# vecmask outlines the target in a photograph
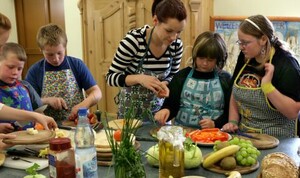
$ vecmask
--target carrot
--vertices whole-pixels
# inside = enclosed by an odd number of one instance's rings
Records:
[[[34,127],[36,130],[44,130],[44,126],[42,124],[38,123],[36,123]]]

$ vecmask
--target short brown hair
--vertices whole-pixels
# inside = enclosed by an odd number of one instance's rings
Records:
[[[61,44],[65,47],[66,47],[67,43],[67,36],[65,32],[62,28],[55,24],[47,24],[49,25],[42,26],[39,30],[37,34],[37,43],[39,47],[40,48],[42,49],[46,46],[44,45],[57,46]]]
[[[152,7],[152,14],[153,16],[156,15],[159,21],[164,23],[170,18],[174,18],[178,20],[179,21],[185,20],[187,18],[187,14],[186,9],[182,1],[180,0],[154,0]]]
[[[5,43],[1,48],[0,57],[0,61],[4,60],[10,52],[17,55],[17,58],[21,61],[22,61],[26,62],[27,58],[27,56],[25,50],[22,46],[18,44],[13,42],[8,42],[10,43]]]
[[[227,58],[227,49],[225,41],[223,39],[219,33],[208,31],[207,31],[200,34],[195,41],[192,51],[193,64],[195,67],[195,61],[197,57],[204,57],[217,60],[216,64],[219,69],[223,68],[226,62]]]
[[[11,27],[11,23],[8,17],[1,13],[0,14],[0,28],[4,29],[5,30],[10,30],[12,26]]]

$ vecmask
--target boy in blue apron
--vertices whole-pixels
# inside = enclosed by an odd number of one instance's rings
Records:
[[[14,108],[32,111],[38,107],[42,106],[42,102],[39,96],[28,82],[20,80],[22,72],[25,62],[27,58],[25,51],[22,46],[16,43],[7,43],[2,46],[0,56],[0,102],[6,105]],[[1,119],[2,126],[1,128],[7,132],[15,130],[18,130],[30,128],[34,126],[33,121],[24,126],[18,124],[18,122],[10,121],[2,121]],[[14,127],[11,127],[4,123],[9,123]]]
[[[228,107],[230,92],[230,85],[231,75],[223,70],[221,69],[223,68],[227,58],[227,51],[225,42],[219,34],[212,32],[204,32],[197,37],[193,47],[192,54],[193,66],[184,68],[175,75],[169,85],[170,93],[169,97],[165,99],[162,109],[155,114],[155,119],[162,125],[175,117],[175,125],[180,125],[199,129],[216,127],[220,128],[228,121]]]

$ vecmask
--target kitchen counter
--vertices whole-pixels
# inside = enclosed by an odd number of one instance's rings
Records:
[[[264,150],[260,150],[261,154],[258,159],[260,163],[264,156],[270,153],[277,152],[284,152],[296,161],[298,166],[300,163],[300,158],[297,153],[298,149],[298,146],[300,146],[300,138],[280,138],[280,144],[276,148]],[[209,178],[217,178],[215,177],[225,178],[226,176],[222,174],[215,173],[204,169],[200,166],[199,168],[189,170],[185,170],[185,176],[190,175],[194,175],[203,176]],[[26,174],[24,170],[12,169],[1,166],[0,169],[0,173],[1,177],[14,178],[23,178]],[[147,178],[158,178],[158,168],[148,165],[145,158],[143,158],[143,162],[145,167]],[[99,166],[98,171],[99,177],[114,178],[114,172],[113,167],[107,167]],[[137,136],[142,136],[145,138],[151,138],[149,133],[152,127],[150,125],[145,125],[138,130]],[[141,144],[140,150],[145,151],[150,147],[157,143],[152,141],[139,141]],[[257,170],[251,173],[242,175],[243,178],[256,178],[259,173],[261,169],[257,169]],[[204,147],[200,146],[203,156],[212,151],[212,147]],[[47,167],[46,169],[40,170],[39,173],[43,174],[49,177],[49,171]]]

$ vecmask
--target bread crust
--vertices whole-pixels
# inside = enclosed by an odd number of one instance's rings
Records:
[[[269,154],[263,158],[261,165],[261,172],[259,177],[264,178],[298,178],[299,172],[298,168],[294,160],[291,158],[286,154],[282,152],[277,152]]]

